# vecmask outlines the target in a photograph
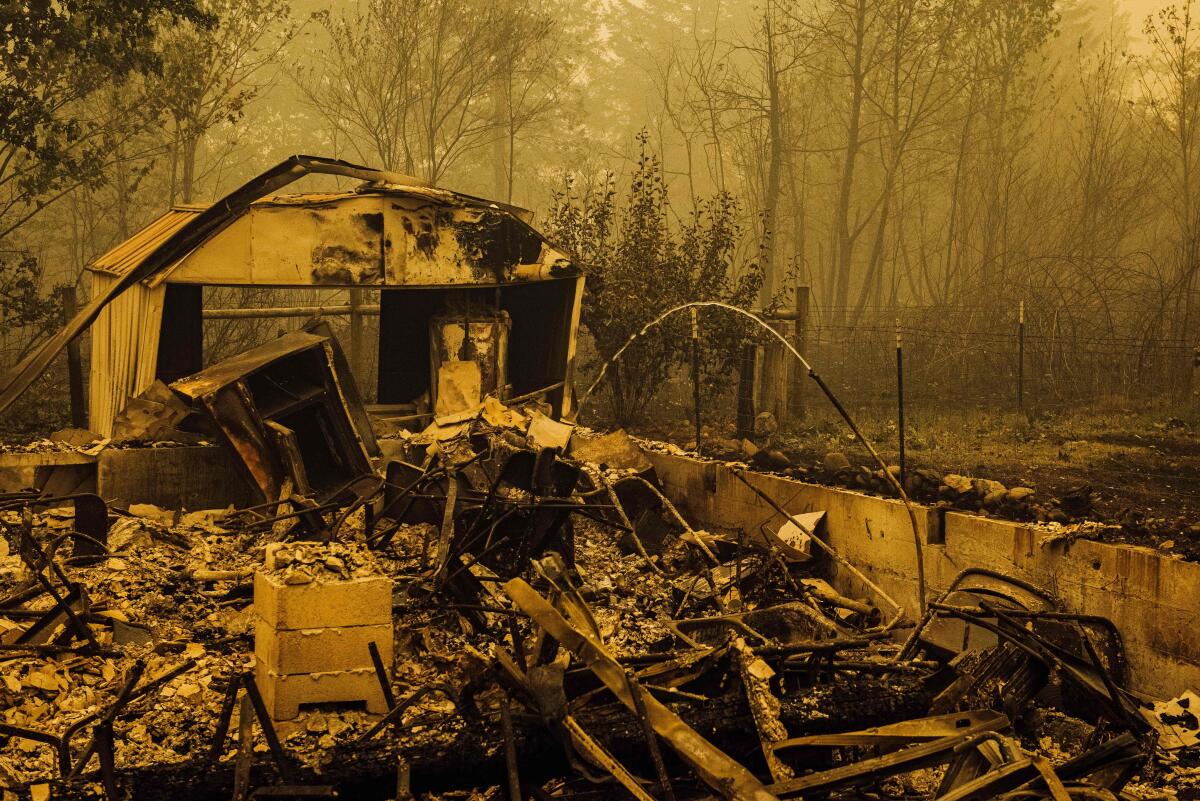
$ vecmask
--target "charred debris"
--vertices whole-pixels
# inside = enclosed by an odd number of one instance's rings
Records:
[[[94,263],[94,300],[0,381],[0,412],[93,322],[89,420],[103,439],[75,430],[27,457],[38,487],[0,495],[0,786],[9,799],[471,798],[549,801],[845,798],[1114,800],[1184,786],[1196,773],[1196,695],[1158,702],[1129,688],[1121,633],[1105,618],[1072,614],[1056,596],[1021,579],[965,566],[940,596],[927,595],[917,547],[918,608],[904,609],[827,542],[823,511],[797,514],[750,482],[740,461],[728,465],[784,523],[707,531],[668,496],[645,453],[654,444],[572,426],[575,340],[583,275],[515,210],[328,158],[293,157],[207,208],[175,209]],[[332,333],[322,322],[203,368],[201,286],[254,284],[379,290],[380,342],[406,342],[379,354],[376,409],[365,407]],[[166,497],[182,498],[196,476],[225,479],[216,504],[122,502],[112,480],[123,468]],[[271,195],[311,172],[364,179],[358,190],[327,197]],[[905,490],[860,435],[914,522]],[[271,315],[307,317],[314,310],[280,308]],[[811,370],[856,434],[854,423]]]
[[[1069,614],[1052,594],[1012,577],[966,568],[925,611],[899,609],[888,596],[846,598],[828,581],[835,569],[855,570],[822,540],[823,513],[791,515],[780,530],[712,531],[696,529],[664,493],[639,444],[621,432],[599,435],[553,419],[538,401],[507,405],[494,398],[377,440],[329,335],[300,331],[146,394],[118,417],[116,440],[143,445],[203,441],[224,443],[259,502],[235,509],[185,512],[145,505],[109,506],[93,493],[14,492],[0,497],[0,706],[0,779],[6,798],[412,797],[416,795],[526,799],[621,798],[664,801],[718,797],[762,801],[774,798],[1129,799],[1134,787],[1181,780],[1197,737],[1192,696],[1159,703],[1127,688],[1121,636],[1107,619]]]

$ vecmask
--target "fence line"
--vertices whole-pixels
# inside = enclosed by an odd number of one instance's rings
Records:
[[[1107,396],[1145,398],[1177,396],[1191,387],[1195,345],[1173,337],[1121,337],[1106,333],[1049,331],[1028,320],[1023,333],[1016,322],[1001,319],[988,328],[955,326],[953,310],[936,310],[946,318],[936,324],[876,321],[861,326],[809,325],[806,335],[806,348],[825,378],[851,395],[866,401],[895,397],[895,339],[898,332],[903,340],[907,398],[914,402],[990,404],[998,407],[1015,406],[1022,394],[1029,405],[1050,405],[1086,402]],[[901,310],[910,316],[932,310]],[[978,312],[973,312],[971,321],[978,323]]]

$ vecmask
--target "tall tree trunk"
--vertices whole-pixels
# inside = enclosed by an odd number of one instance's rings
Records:
[[[760,305],[764,308],[770,304],[779,283],[777,273],[777,222],[783,158],[781,95],[771,7],[768,3],[765,19],[767,53],[766,72],[768,95],[768,161],[767,176],[763,202],[763,220],[764,230],[762,260],[763,282],[760,292]]]
[[[866,33],[866,0],[857,0],[855,5],[854,28],[854,51],[852,56],[850,105],[846,144],[841,173],[834,225],[836,239],[833,257],[835,287],[833,320],[835,325],[843,324],[846,317],[853,257],[854,242],[857,234],[851,231],[850,208],[857,158],[861,145],[861,119],[864,90],[864,53]]]
[[[973,86],[968,102],[967,112],[963,122],[952,182],[950,202],[947,218],[947,229],[943,278],[943,285],[940,298],[932,297],[933,302],[950,303],[953,293],[953,284],[956,271],[954,256],[962,181],[968,155],[968,147],[971,126],[975,111],[976,92]]]
[[[493,190],[495,198],[511,202],[511,184],[509,172],[509,158],[508,145],[511,134],[511,122],[508,105],[508,89],[503,76],[498,76],[493,85],[493,114],[495,129],[495,137],[492,144],[493,178]]]
[[[193,203],[193,198],[195,179],[196,156],[198,145],[198,137],[190,132],[183,140],[181,144],[181,167],[180,194],[183,203]]]
[[[874,240],[863,282],[850,323],[852,327],[857,326],[861,320],[864,311],[874,292],[878,302],[882,300],[882,266],[885,237],[887,233],[892,196],[891,187],[891,174],[885,183],[884,194],[877,222]]]

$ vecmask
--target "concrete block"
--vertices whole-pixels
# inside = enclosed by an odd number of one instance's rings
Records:
[[[277,630],[269,622],[258,618],[255,627],[255,657],[271,672],[282,675],[363,669],[372,667],[368,644],[375,642],[386,665],[390,665],[393,648],[393,628],[391,623],[377,625],[347,626],[292,630]]]
[[[376,576],[332,582],[312,582],[304,584],[286,584],[273,575],[260,571],[254,577],[254,613],[275,629],[313,629],[340,626],[355,626],[392,625],[392,581],[386,577]]]
[[[301,706],[310,704],[344,702],[365,702],[367,711],[372,714],[386,714],[388,710],[382,689],[372,668],[366,669],[290,675],[281,675],[271,672],[261,661],[256,659],[255,679],[269,714],[277,721],[293,719],[298,716]]]

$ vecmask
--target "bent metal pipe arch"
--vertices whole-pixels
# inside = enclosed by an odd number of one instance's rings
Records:
[[[605,362],[596,378],[580,400],[575,413],[576,420],[593,392],[604,378],[610,365],[616,362],[634,342],[674,314],[691,308],[713,307],[736,313],[752,320],[781,342],[788,351],[798,360],[834,407],[856,437],[880,466],[883,474],[897,492],[905,507],[912,531],[915,554],[920,612],[924,615],[926,604],[924,562],[918,524],[911,502],[901,483],[892,473],[873,445],[865,436],[836,396],[807,360],[777,331],[769,326],[758,316],[744,309],[719,301],[694,301],[670,308],[648,323],[626,341],[609,360]]]

